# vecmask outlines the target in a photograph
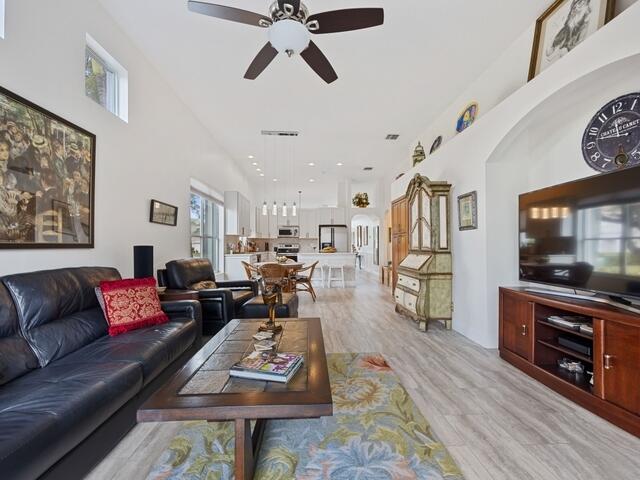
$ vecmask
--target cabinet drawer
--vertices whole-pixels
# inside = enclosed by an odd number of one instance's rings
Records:
[[[417,313],[417,297],[411,294],[405,292],[404,299],[404,304],[405,308],[406,308],[414,313]]]
[[[420,288],[420,281],[417,279],[404,275],[399,275],[398,280],[398,284],[399,284],[416,292],[419,292]]]
[[[394,292],[394,294],[395,302],[400,305],[404,305],[404,299],[405,293],[403,290],[397,289]]]

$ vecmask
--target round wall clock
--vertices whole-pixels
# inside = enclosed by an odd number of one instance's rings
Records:
[[[585,161],[594,169],[601,172],[607,172],[623,167],[640,165],[640,92],[625,95],[615,99],[603,107],[593,118],[584,132],[582,143],[582,149]]]
[[[430,154],[432,154],[439,148],[440,148],[443,139],[442,136],[438,136],[434,141],[432,145],[430,150]]]

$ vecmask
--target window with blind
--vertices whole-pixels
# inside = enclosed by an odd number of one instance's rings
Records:
[[[215,272],[223,272],[224,264],[224,208],[222,204],[207,196],[198,192],[192,191],[191,196],[190,208],[191,230],[191,254],[193,258],[207,258],[211,261]]]

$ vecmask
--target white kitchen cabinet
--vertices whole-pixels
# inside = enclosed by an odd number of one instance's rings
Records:
[[[332,224],[341,225],[345,225],[346,223],[346,213],[344,208],[336,208],[331,210],[333,210]]]
[[[346,224],[346,213],[344,208],[322,208],[318,210],[318,223],[321,225],[342,225]]]
[[[224,193],[225,221],[225,235],[249,236],[251,233],[251,209],[249,200],[245,198],[242,194],[236,191],[228,191]]]
[[[300,238],[318,238],[318,224],[319,226],[318,218],[318,214],[317,210],[313,209],[299,209],[300,233]]]
[[[225,275],[227,280],[237,281],[238,280],[246,280],[247,278],[242,261],[251,264],[257,263],[258,258],[257,254],[231,254],[225,255]]]
[[[271,238],[271,222],[272,224],[271,218],[273,218],[268,211],[268,215],[262,215],[262,206],[260,206],[255,208],[255,223],[256,225],[254,237],[257,238]]]

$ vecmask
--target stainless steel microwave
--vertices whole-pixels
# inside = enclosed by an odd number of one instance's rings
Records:
[[[278,238],[298,238],[299,236],[299,227],[295,226],[281,226],[279,227],[278,228]]]

